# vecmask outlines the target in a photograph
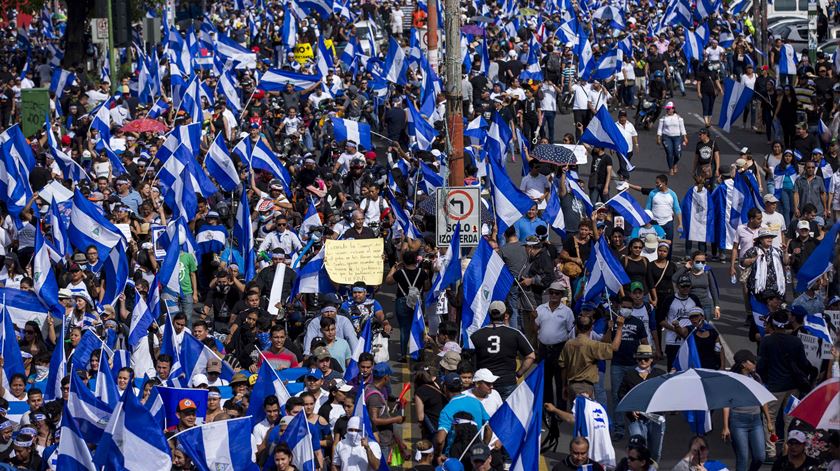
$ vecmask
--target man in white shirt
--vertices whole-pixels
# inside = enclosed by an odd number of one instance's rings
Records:
[[[364,156],[357,151],[357,143],[349,139],[346,143],[345,152],[341,154],[337,160],[333,169],[333,173],[337,173],[342,176],[346,175],[349,171],[351,162],[356,159],[360,159],[364,162]]]
[[[566,290],[565,285],[559,281],[554,281],[547,290],[549,301],[537,306],[535,323],[537,327],[537,337],[539,342],[540,358],[545,358],[545,402],[562,402],[561,394],[562,390],[561,372],[558,366],[559,358],[565,344],[572,336],[575,319],[572,310],[562,302],[562,297]]]
[[[259,251],[265,251],[270,252],[276,248],[281,248],[289,258],[294,259],[303,246],[299,238],[295,233],[288,229],[288,220],[285,214],[281,213],[275,217],[274,226],[275,230],[267,235],[259,247]]]
[[[277,424],[280,418],[280,408],[279,401],[275,395],[268,395],[263,402],[263,410],[265,414],[265,418],[254,426],[252,430],[252,438],[257,445],[261,444],[265,440],[267,433],[273,426]]]
[[[633,156],[635,149],[639,149],[638,138],[638,134],[633,124],[627,118],[627,111],[621,110],[618,115],[619,119],[617,125],[622,134],[625,139],[630,150],[625,158],[619,155],[619,169],[618,173],[622,178],[626,180],[630,178],[630,172],[628,166],[629,161]]]
[[[366,471],[379,468],[379,461],[383,458],[381,450],[377,442],[368,440],[366,434],[361,425],[361,419],[357,416],[353,416],[348,420],[347,427],[347,432],[344,438],[336,444],[333,456],[333,468],[345,471]]]
[[[479,400],[490,417],[501,407],[503,402],[499,393],[493,389],[493,383],[499,378],[486,368],[483,368],[476,371],[473,377],[473,387],[463,393],[466,395],[473,397]]]
[[[591,119],[591,113],[589,107],[589,86],[584,80],[578,80],[572,87],[573,100],[572,105],[573,115],[576,128],[576,137],[579,138]],[[581,127],[576,126],[580,122]]]
[[[536,203],[539,210],[544,210],[546,206],[546,202],[550,192],[550,185],[546,176],[540,173],[540,166],[536,162],[532,163],[528,174],[522,178],[520,185],[520,190],[524,192]],[[520,144],[525,146],[525,143]]]
[[[704,51],[704,57],[709,61],[713,63],[721,62],[721,58],[725,53],[725,49],[718,45],[718,41],[714,38],[710,39],[710,44]]]
[[[779,200],[772,194],[769,193],[763,196],[765,209],[762,215],[761,225],[774,233],[777,237],[773,237],[772,246],[780,248],[785,241],[787,228],[783,215],[776,211]]]

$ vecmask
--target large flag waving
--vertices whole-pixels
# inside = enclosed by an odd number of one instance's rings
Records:
[[[612,253],[603,234],[595,245],[587,263],[587,268],[589,275],[584,290],[584,301],[593,301],[598,299],[605,291],[611,294],[618,293],[623,285],[631,282],[622,265]]]
[[[169,469],[171,463],[169,446],[161,428],[149,411],[141,405],[134,393],[133,388],[129,387],[125,391],[107,425],[102,439],[99,443],[94,458],[96,469],[118,469],[143,471],[153,469]]]
[[[463,287],[464,301],[462,311],[462,341],[463,346],[472,345],[469,336],[487,323],[487,314],[491,301],[505,300],[514,282],[514,278],[499,254],[495,252],[485,239],[481,238],[478,246],[464,274]]]
[[[544,364],[540,362],[491,417],[489,423],[490,427],[502,443],[512,460],[511,471],[518,471],[535,470],[539,468],[540,448],[540,436],[543,412],[544,370]]]
[[[199,470],[204,471],[226,470],[231,471],[248,471],[260,469],[252,460],[252,443],[249,437],[251,430],[251,422],[249,417],[238,418],[204,424],[190,428],[173,436]]]

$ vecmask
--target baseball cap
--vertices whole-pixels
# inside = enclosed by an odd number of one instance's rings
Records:
[[[197,409],[197,405],[190,399],[186,398],[181,400],[178,404],[177,409],[178,412],[185,412],[190,410],[194,411]]]
[[[687,274],[679,277],[678,282],[677,281],[678,286],[691,286],[692,284],[691,279]]]
[[[799,430],[793,430],[788,432],[787,442],[794,441],[800,443],[807,443],[807,436],[803,431]]]
[[[314,356],[319,360],[330,358],[331,356],[327,348],[322,346],[321,347],[317,347],[313,352],[313,356]]]
[[[506,307],[504,302],[502,301],[493,301],[490,305],[488,310],[489,312],[496,311],[502,313],[502,314],[506,312]]]
[[[493,374],[489,369],[485,368],[481,368],[474,373],[473,380],[475,382],[481,381],[487,383],[493,383],[500,378]]]
[[[810,230],[810,224],[808,221],[804,220],[799,220],[797,224],[797,229],[806,229]]]
[[[207,376],[203,374],[199,373],[192,377],[191,383],[192,387],[197,387],[201,385],[208,385],[209,383]]]
[[[666,103],[664,107],[666,109],[670,109],[674,108],[674,103],[670,101]]]
[[[549,287],[549,290],[561,291],[565,291],[566,289],[566,285],[559,281],[553,281]]]
[[[737,351],[734,355],[733,359],[735,364],[742,363],[748,361],[757,364],[757,358],[755,354],[748,350],[744,349]]]
[[[323,374],[320,369],[312,368],[306,373],[304,377],[305,379],[310,378],[321,379],[323,378]]]
[[[633,281],[630,285],[630,292],[632,292],[638,290],[644,291],[644,287],[642,283],[638,281]]]
[[[764,195],[763,199],[765,203],[776,203],[779,201],[773,194],[769,193],[765,195]]]
[[[209,373],[221,373],[222,367],[220,359],[209,359],[206,364],[206,371]]]
[[[210,218],[214,218],[218,219],[220,217],[218,212],[216,211],[208,211],[207,216],[208,220]]]
[[[374,365],[372,373],[374,378],[380,378],[393,375],[393,373],[389,365],[385,362],[381,362]]]
[[[488,446],[482,442],[478,442],[471,447],[469,453],[470,461],[479,461],[483,462],[487,460],[490,456],[490,451]]]
[[[445,353],[439,363],[442,368],[449,371],[456,371],[461,360],[461,356],[459,352],[450,351]]]
[[[704,316],[705,314],[704,310],[702,308],[698,307],[692,307],[688,312],[688,316],[689,318],[695,316]]]
[[[461,388],[462,384],[460,377],[457,373],[448,373],[443,376],[443,382],[445,386],[453,389],[456,388]]]
[[[638,435],[633,435],[629,438],[628,443],[628,448],[646,448],[647,443],[645,437],[637,434]]]

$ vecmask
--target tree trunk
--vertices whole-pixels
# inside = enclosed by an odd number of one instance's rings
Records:
[[[88,28],[87,24],[89,17],[94,5],[94,0],[74,0],[67,2],[67,24],[64,38],[65,42],[65,53],[61,64],[64,69],[76,69],[84,66],[86,58],[86,53],[89,43],[89,36],[85,35]]]

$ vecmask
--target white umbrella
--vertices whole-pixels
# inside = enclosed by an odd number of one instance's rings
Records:
[[[747,376],[730,372],[705,369],[689,369],[685,371],[661,376],[644,381],[632,389],[617,406],[616,411],[641,411],[649,413],[672,411],[714,410],[730,407],[758,406],[775,400],[774,395],[758,382]]]

